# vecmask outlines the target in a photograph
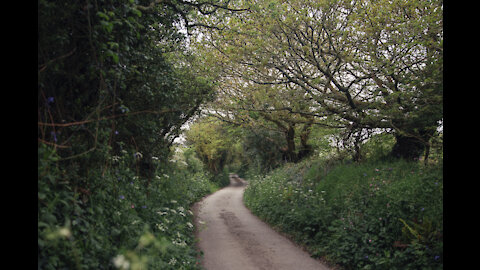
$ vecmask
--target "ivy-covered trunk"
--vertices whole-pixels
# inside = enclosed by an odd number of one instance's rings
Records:
[[[430,139],[434,132],[434,130],[430,129],[423,129],[411,135],[395,134],[396,142],[391,151],[391,156],[397,158],[401,158],[407,160],[414,160],[420,158],[425,152],[428,147]]]
[[[289,125],[287,130],[285,132],[285,137],[287,145],[287,146],[281,149],[283,159],[289,162],[295,162],[297,159],[297,155],[295,151],[295,140],[294,142],[295,134],[294,125]]]
[[[391,156],[398,158],[402,158],[408,160],[413,160],[420,157],[424,153],[425,145],[418,138],[399,135],[395,135],[396,142],[392,149]]]
[[[298,160],[299,160],[311,154],[312,150],[312,146],[308,144],[308,139],[310,135],[312,123],[314,123],[312,121],[307,124],[304,127],[301,134],[300,135],[300,139],[301,147],[298,154]]]

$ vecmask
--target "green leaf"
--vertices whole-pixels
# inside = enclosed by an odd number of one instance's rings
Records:
[[[49,213],[47,213],[46,215],[45,213],[44,220],[47,222],[51,224],[53,224],[57,223],[57,220],[55,216]]]
[[[115,64],[118,64],[119,60],[119,58],[118,54],[110,50],[107,50],[106,55],[112,57],[112,61],[113,60]]]
[[[37,226],[39,227],[37,228],[44,227],[49,227],[49,225],[47,223],[39,221]]]
[[[109,33],[111,33],[113,29],[114,25],[112,22],[105,21],[101,20],[103,21],[100,21],[101,26],[102,24],[103,29]]]
[[[110,47],[112,49],[118,49],[119,45],[117,42],[107,42],[107,43]]]
[[[131,10],[132,12],[133,13],[139,17],[143,16],[142,15],[141,11],[137,9],[133,9]]]
[[[97,14],[97,16],[106,20],[109,20],[110,19],[108,15],[100,11],[98,11]]]

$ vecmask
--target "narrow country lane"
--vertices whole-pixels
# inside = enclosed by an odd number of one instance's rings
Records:
[[[259,269],[266,270],[275,269],[308,270],[313,269],[328,270],[326,266],[311,257],[288,239],[276,232],[250,212],[243,204],[243,193],[247,182],[235,175],[231,175],[230,180],[231,184],[198,202],[195,206],[195,221],[198,229],[199,247],[205,253],[201,264],[208,270],[248,270]]]

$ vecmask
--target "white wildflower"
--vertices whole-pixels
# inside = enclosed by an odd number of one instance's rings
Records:
[[[175,265],[177,261],[175,258],[172,258],[169,262],[168,264],[171,265]]]
[[[166,178],[169,178],[169,175],[165,174],[162,175]]]
[[[184,212],[184,208],[180,206],[180,207],[177,208],[178,211],[183,212]]]
[[[58,230],[58,235],[62,236],[66,238],[70,238],[71,237],[71,233],[70,229],[66,227],[62,227],[62,228]]]
[[[179,241],[178,246],[182,246],[183,247],[187,246],[186,242],[184,241]]]
[[[179,238],[178,238],[174,240],[173,239],[172,244],[179,246],[185,247],[187,245],[185,241],[184,241]]]
[[[155,160],[159,160],[159,158],[154,156],[152,156],[152,159]]]
[[[176,204],[178,202],[175,200],[171,200],[171,203]]]
[[[189,228],[193,228],[193,224],[192,224],[189,222],[186,223]]]
[[[168,227],[162,224],[156,224],[156,227],[160,230],[164,232],[168,229]]]
[[[117,255],[114,259],[113,257],[113,262],[116,267],[120,269],[129,269],[130,265],[129,261],[125,259],[126,258],[122,255]]]
[[[141,159],[143,156],[143,154],[139,152],[135,152],[137,153],[134,153],[134,158]]]

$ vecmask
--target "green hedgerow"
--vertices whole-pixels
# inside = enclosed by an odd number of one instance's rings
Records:
[[[339,164],[329,169],[327,175],[321,167],[327,163],[320,160],[311,160],[295,164],[289,164],[272,172],[266,176],[251,179],[244,195],[245,203],[256,215],[294,237],[298,241],[306,245],[313,255],[321,256],[347,269],[441,269],[443,264],[443,177],[441,165],[426,167],[418,163],[399,160],[343,164]]]
[[[199,269],[197,262],[198,253],[195,247],[193,220],[193,213],[189,209],[192,204],[211,192],[216,188],[210,181],[211,176],[199,171],[180,170],[173,162],[161,171],[155,171],[155,179],[150,180],[137,176],[135,170],[130,170],[133,154],[125,152],[122,156],[114,157],[116,161],[109,170],[91,170],[88,179],[89,189],[71,186],[73,174],[62,171],[58,165],[59,159],[54,149],[43,145],[39,147],[38,216],[38,257],[39,269],[195,269]]]

